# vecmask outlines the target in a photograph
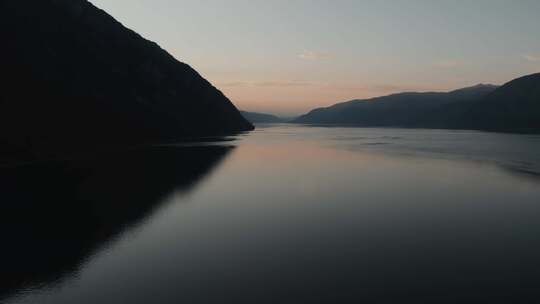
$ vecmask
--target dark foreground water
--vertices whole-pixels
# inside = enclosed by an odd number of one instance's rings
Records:
[[[17,304],[202,303],[537,303],[540,299],[540,136],[501,134],[461,131],[387,129],[322,128],[281,125],[261,128],[250,134],[219,143],[190,146],[158,147],[81,161],[0,169],[0,236],[3,242],[0,252],[0,303]]]

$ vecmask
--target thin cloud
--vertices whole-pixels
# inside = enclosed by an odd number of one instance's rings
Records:
[[[270,87],[295,87],[310,86],[314,85],[314,83],[298,81],[269,81],[265,82],[261,82],[255,83],[255,86]]]
[[[458,67],[462,65],[462,62],[455,60],[444,60],[436,62],[433,65],[434,67],[444,69],[450,69]]]
[[[315,83],[302,81],[297,81],[291,80],[293,81],[273,81],[253,82],[239,81],[222,83],[218,86],[227,87],[301,87],[317,85]]]
[[[219,83],[219,86],[224,87],[238,87],[245,86],[249,84],[248,82],[236,81],[232,82]]]
[[[526,54],[528,55],[523,55],[522,58],[528,61],[533,62],[540,62],[540,54]]]
[[[306,50],[297,56],[299,57],[299,58],[307,60],[322,60],[329,59],[333,58],[333,54],[332,54],[328,52],[316,51],[310,50]]]
[[[376,92],[398,92],[410,90],[410,88],[408,87],[390,84],[378,84],[364,85],[360,84],[356,85],[352,84],[353,85],[332,85],[333,88],[343,90],[357,91]]]
[[[377,91],[387,92],[391,92],[404,91],[410,90],[410,88],[396,85],[390,84],[377,84],[379,85],[375,85],[369,86],[369,89]]]
[[[385,83],[366,84],[344,83],[313,82],[297,80],[275,80],[277,81],[270,80],[268,81],[253,82],[245,81],[237,81],[221,83],[216,84],[220,87],[252,87],[267,88],[274,87],[278,88],[291,87],[316,87],[325,90],[361,91],[376,94],[383,94],[400,92],[415,91],[419,90],[422,91],[434,89],[430,86],[414,85],[404,85]]]

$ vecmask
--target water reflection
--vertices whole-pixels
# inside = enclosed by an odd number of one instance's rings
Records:
[[[307,146],[308,144],[356,152],[363,152],[413,158],[427,158],[490,164],[494,165],[507,172],[525,178],[540,180],[540,135],[513,134],[460,130],[414,129],[384,128],[319,127],[315,126],[299,126],[283,124],[278,127],[271,125],[262,125],[257,132],[261,132],[267,137],[274,137],[280,140],[286,136]]]
[[[479,133],[474,134],[424,130],[328,129],[277,126],[256,131],[234,143],[237,148],[215,172],[187,196],[176,192],[166,198],[167,203],[138,227],[136,234],[126,234],[96,254],[92,254],[127,224],[138,222],[163,200],[159,197],[179,185],[190,184],[189,180],[178,175],[178,167],[191,166],[191,172],[207,172],[203,167],[227,152],[190,152],[180,161],[160,151],[142,162],[135,157],[127,161],[55,169],[56,175],[64,176],[61,183],[43,173],[12,181],[8,173],[3,174],[4,184],[15,188],[3,196],[43,203],[43,208],[34,207],[29,219],[24,205],[2,217],[15,219],[3,229],[7,245],[10,241],[9,229],[18,231],[11,239],[20,249],[9,255],[4,253],[1,266],[17,275],[1,274],[7,282],[20,281],[11,289],[23,296],[10,298],[8,303],[18,304],[171,303],[448,303],[530,303],[529,298],[540,298],[540,220],[540,188],[537,180],[501,169],[500,165],[521,162],[528,171],[539,167],[539,138]],[[29,278],[32,284],[54,281],[62,269],[69,274],[58,288],[45,288],[27,293],[20,292]],[[21,183],[34,186],[34,193],[27,193]],[[33,240],[31,247],[16,238]],[[48,209],[59,196],[59,207]],[[28,226],[33,227],[28,238],[23,232]],[[371,142],[385,142],[385,145],[363,145]],[[50,218],[58,223],[49,228]],[[64,208],[71,217],[63,218]],[[92,256],[81,268],[81,261]],[[69,201],[88,202],[71,205]],[[60,241],[50,235],[62,235]],[[133,209],[134,216],[124,213]]]
[[[21,167],[0,169],[0,182],[2,186],[0,193],[0,238],[3,244],[0,254],[0,301],[25,290],[56,283],[75,274],[87,258],[112,239],[144,219],[160,205],[164,196],[175,190],[175,195],[190,190],[230,152],[231,148],[216,145],[192,147],[163,147],[141,150],[88,160],[28,165]]]

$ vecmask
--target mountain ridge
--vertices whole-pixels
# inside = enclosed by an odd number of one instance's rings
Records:
[[[475,85],[461,88],[448,91],[406,91],[402,92],[394,93],[387,95],[372,97],[364,99],[355,99],[347,101],[337,103],[333,105],[326,107],[320,107],[313,110],[320,109],[325,109],[344,104],[349,104],[357,102],[369,102],[377,100],[384,97],[390,97],[411,95],[430,94],[444,94],[449,93],[468,92],[472,90],[481,89],[493,90],[501,86],[497,85],[480,83],[480,84]]]
[[[244,111],[240,111],[240,112],[247,120],[253,124],[262,123],[281,123],[286,122],[286,119],[284,119],[275,115],[266,113],[254,112]]]
[[[308,124],[339,124],[363,126],[432,128],[493,130],[513,132],[540,132],[536,121],[540,120],[540,111],[537,106],[540,101],[540,74],[533,74],[510,81],[502,86],[497,86],[489,84],[479,84],[446,92],[405,92],[366,99],[359,99],[338,103],[328,107],[315,109],[297,118],[294,122]],[[514,117],[510,118],[511,113],[497,110],[509,107],[508,102],[522,105],[525,109],[512,107]],[[510,86],[524,87],[519,84],[525,81],[529,84],[521,89],[516,89],[512,91],[518,98],[509,93],[505,94],[501,93],[508,91]],[[528,122],[524,123],[519,122],[520,117]]]

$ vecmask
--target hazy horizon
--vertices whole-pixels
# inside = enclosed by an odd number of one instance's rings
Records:
[[[365,1],[235,1],[110,0],[91,0],[92,3],[108,12],[125,25],[150,40],[155,41],[178,59],[190,65],[221,90],[242,110],[292,116],[304,113],[312,109],[354,99],[374,97],[404,91],[445,91],[485,83],[500,85],[515,78],[540,71],[540,42],[537,31],[540,26],[540,2],[531,0],[509,2],[485,0],[470,2],[458,1],[452,2],[414,0],[398,6],[387,0],[374,3]]]

